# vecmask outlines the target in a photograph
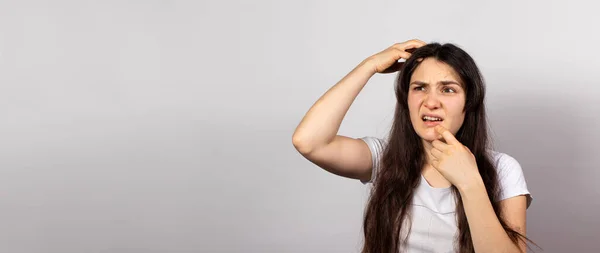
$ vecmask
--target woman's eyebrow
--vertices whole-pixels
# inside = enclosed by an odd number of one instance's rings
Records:
[[[413,81],[413,82],[409,84],[411,85],[428,85],[428,83],[421,81]]]
[[[442,80],[444,81],[439,81],[438,84],[447,85],[453,84],[457,85],[462,86],[459,82],[451,80]],[[429,83],[421,81],[414,81],[410,84],[413,85],[420,85],[425,86],[429,85]]]
[[[441,81],[438,83],[445,85],[455,84],[456,85],[462,86],[459,82],[451,80],[444,80],[446,81]]]

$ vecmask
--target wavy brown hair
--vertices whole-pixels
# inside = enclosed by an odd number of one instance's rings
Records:
[[[380,162],[381,166],[376,176],[366,209],[363,223],[364,239],[363,253],[395,253],[401,251],[401,246],[407,240],[400,238],[404,226],[411,223],[404,223],[408,215],[416,186],[420,183],[422,169],[427,161],[422,141],[412,126],[407,101],[410,78],[422,59],[434,58],[451,66],[463,82],[466,91],[465,116],[464,122],[455,137],[464,145],[468,147],[475,156],[478,168],[494,210],[502,226],[515,244],[520,240],[529,240],[523,235],[510,228],[500,216],[501,210],[499,202],[501,192],[497,171],[489,153],[488,129],[484,104],[485,84],[480,72],[473,59],[463,50],[452,44],[431,43],[415,50],[410,58],[406,60],[399,74],[395,88],[397,104],[389,137]],[[462,253],[474,253],[474,248],[461,197],[456,187],[452,186],[452,190],[456,199],[456,213],[458,233],[455,243],[456,251]],[[410,228],[404,228],[410,233]]]

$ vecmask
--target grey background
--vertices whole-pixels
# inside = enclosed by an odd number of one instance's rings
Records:
[[[5,1],[0,1],[0,243],[0,252],[20,253],[181,252],[358,252],[361,244],[362,213],[369,189],[359,182],[331,175],[304,160],[292,147],[291,136],[300,119],[318,97],[365,58],[393,44],[413,38],[459,44],[476,59],[488,83],[488,111],[497,149],[516,157],[524,169],[534,201],[528,212],[528,236],[549,252],[599,252],[599,129],[600,61],[597,7],[593,1],[172,1]],[[389,128],[395,102],[392,90],[394,75],[373,76],[348,113],[339,133],[351,136],[383,136]]]

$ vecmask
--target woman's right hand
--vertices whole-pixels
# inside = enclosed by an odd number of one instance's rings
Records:
[[[386,49],[366,59],[366,61],[373,66],[375,73],[392,73],[400,70],[404,62],[398,62],[398,60],[403,59],[407,59],[412,55],[407,50],[419,48],[420,47],[426,45],[426,43],[417,39],[413,39],[402,43],[397,43]]]

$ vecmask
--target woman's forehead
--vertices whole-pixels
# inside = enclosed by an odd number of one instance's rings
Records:
[[[437,84],[445,84],[449,83],[454,82],[462,86],[462,81],[460,77],[456,71],[449,65],[434,58],[426,58],[421,62],[413,72],[411,76],[410,83],[417,82],[424,84],[430,85]]]

